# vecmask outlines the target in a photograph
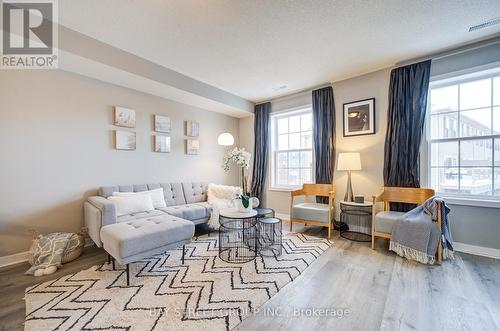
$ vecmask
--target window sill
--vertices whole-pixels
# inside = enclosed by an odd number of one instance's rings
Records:
[[[294,191],[298,189],[300,189],[300,187],[293,188],[285,187],[271,187],[267,190],[275,192],[290,192]]]
[[[473,198],[461,197],[452,197],[441,196],[440,195],[447,204],[453,205],[470,206],[479,207],[496,208],[500,208],[500,200],[489,200]]]

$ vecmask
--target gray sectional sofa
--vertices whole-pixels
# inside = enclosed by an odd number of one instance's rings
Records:
[[[99,196],[90,196],[84,204],[84,214],[85,224],[88,229],[89,235],[98,247],[102,247],[103,243],[101,239],[101,230],[104,226],[121,223],[133,224],[134,221],[143,220],[165,219],[164,215],[169,215],[179,219],[188,220],[195,224],[207,223],[213,208],[207,203],[207,183],[201,182],[185,182],[183,183],[147,184],[139,185],[108,186],[99,188]],[[147,212],[136,213],[117,217],[114,204],[106,199],[115,192],[138,192],[156,189],[163,188],[165,200],[167,207],[157,209]]]

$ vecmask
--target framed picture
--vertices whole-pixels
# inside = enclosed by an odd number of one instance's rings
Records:
[[[195,139],[186,139],[186,154],[191,155],[197,155],[199,154],[200,146],[199,140]]]
[[[171,132],[171,121],[170,117],[158,115],[154,115],[154,129],[156,132],[169,133]]]
[[[122,131],[116,130],[115,133],[115,148],[118,150],[135,150],[136,148],[136,134],[135,132],[127,131]]]
[[[136,114],[135,110],[130,109],[116,106],[114,109],[114,125],[124,127],[135,128],[136,126]]]
[[[343,126],[344,130],[343,133],[344,137],[353,136],[373,134],[375,133],[375,98],[368,99],[362,100],[343,104]]]
[[[155,152],[164,153],[170,153],[171,151],[171,138],[170,136],[156,135],[154,137],[154,146],[155,146],[154,150]]]
[[[198,137],[199,135],[200,126],[199,122],[193,121],[186,121],[186,136],[193,137]]]

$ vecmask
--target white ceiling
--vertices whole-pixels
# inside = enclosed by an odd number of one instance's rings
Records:
[[[468,27],[500,15],[500,0],[451,0],[429,1],[391,0],[288,0],[178,0],[174,1],[156,0],[74,0],[59,2],[60,23],[72,29],[191,77],[252,101],[260,101],[313,86],[354,76],[392,65],[399,61],[421,56],[500,33],[500,24],[470,33]],[[286,89],[276,91],[272,88],[287,84]]]

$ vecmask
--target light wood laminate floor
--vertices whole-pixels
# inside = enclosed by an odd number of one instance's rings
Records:
[[[367,243],[352,242],[335,235],[333,246],[318,258],[303,274],[264,304],[256,314],[245,319],[235,330],[450,330],[500,330],[500,261],[466,254],[456,254],[455,261],[445,261],[443,266],[426,266],[404,260],[387,250],[388,242],[381,239],[377,242],[378,251],[372,251]],[[100,249],[88,247],[77,261],[67,264],[55,274],[38,278],[23,274],[28,267],[26,263],[11,266],[0,269],[0,330],[22,330],[25,311],[23,298],[26,287],[81,270],[106,261],[106,254]],[[324,229],[294,225],[294,230],[321,237],[327,236]],[[332,316],[343,312],[344,317]],[[203,233],[203,229],[198,229],[197,233]],[[289,227],[285,222],[284,229]]]

